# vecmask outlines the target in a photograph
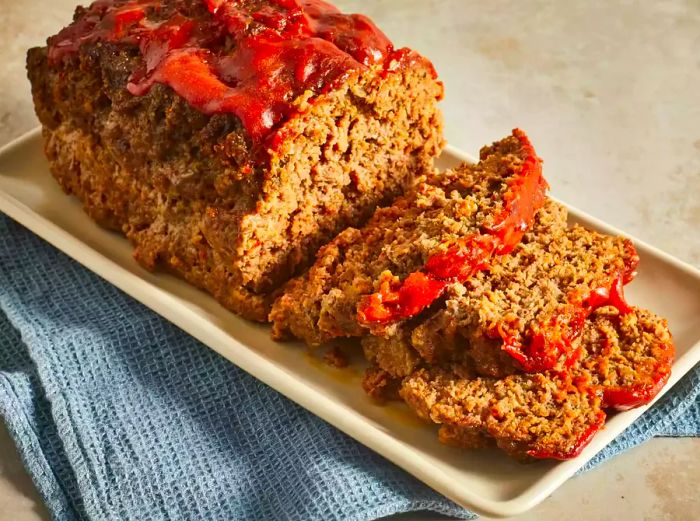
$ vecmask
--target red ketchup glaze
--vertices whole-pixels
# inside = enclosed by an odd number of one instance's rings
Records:
[[[131,43],[136,42],[127,31],[132,25],[145,17],[145,9],[155,4],[154,0],[137,2],[120,2],[113,0],[97,0],[91,4],[89,8],[80,8],[78,19],[55,35],[48,39],[48,57],[50,62],[57,63],[65,57],[72,54],[77,53],[82,44],[97,41],[107,41],[112,42],[122,40]]]
[[[259,145],[297,111],[293,101],[309,90],[315,96],[333,89],[351,74],[379,64],[391,71],[408,54],[403,50],[395,51],[387,37],[365,16],[344,14],[323,0],[272,0],[255,11],[238,0],[201,0],[210,18],[194,20],[180,13],[181,1],[127,0],[98,0],[82,13],[78,20],[49,39],[49,60],[54,63],[77,51],[83,43],[99,41],[128,43],[139,46],[144,65],[132,74],[126,89],[135,96],[146,95],[155,83],[168,85],[192,106],[206,114],[232,113],[239,118],[255,145]],[[163,15],[164,8],[175,6],[174,14]]]
[[[494,220],[497,224],[476,234],[462,238],[444,252],[430,257],[421,271],[412,273],[402,282],[391,278],[379,281],[379,291],[363,298],[358,307],[358,321],[363,324],[388,324],[415,316],[441,296],[448,285],[455,282],[464,282],[480,271],[487,268],[489,259],[495,254],[505,254],[512,250],[520,241],[525,232],[531,227],[537,210],[543,205],[548,186],[542,175],[541,162],[525,133],[519,129],[513,129],[513,135],[520,140],[525,158],[521,169],[510,181],[508,191],[505,195],[503,212]]]
[[[659,371],[655,374],[650,383],[646,384],[639,384],[628,387],[619,387],[605,388],[603,392],[604,407],[624,411],[639,407],[648,403],[654,398],[665,385],[671,375],[670,364],[665,367],[659,367]]]

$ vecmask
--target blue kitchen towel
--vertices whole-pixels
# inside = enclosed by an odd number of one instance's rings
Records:
[[[250,376],[4,216],[0,217],[0,411],[27,467],[55,520],[153,520],[170,519],[219,520],[245,519],[368,520],[399,512],[429,510],[461,518],[474,517],[393,465]],[[700,413],[697,400],[700,389],[700,371],[697,367],[663,400],[594,460],[594,465],[655,435],[699,435]]]

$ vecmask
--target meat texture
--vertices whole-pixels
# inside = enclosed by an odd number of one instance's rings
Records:
[[[134,245],[134,258],[148,269],[163,268],[212,293],[226,307],[250,319],[266,321],[275,290],[309,264],[317,250],[344,228],[363,224],[378,205],[387,204],[418,177],[432,171],[433,158],[442,150],[442,121],[437,105],[444,91],[430,62],[411,50],[396,49],[373,23],[361,15],[345,15],[321,1],[143,0],[105,0],[76,10],[73,23],[49,39],[47,46],[29,50],[27,64],[36,111],[41,122],[51,171],[65,192],[79,197],[87,213],[102,225],[124,233]]]

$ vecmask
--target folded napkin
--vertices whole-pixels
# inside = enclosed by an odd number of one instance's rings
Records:
[[[0,215],[0,412],[39,491],[55,519],[138,520],[184,519],[219,520],[243,519],[368,520],[400,512],[428,510],[462,518],[474,517],[387,461],[261,383],[4,216]],[[700,369],[696,368],[665,398],[594,460],[592,466],[655,435],[700,435]]]

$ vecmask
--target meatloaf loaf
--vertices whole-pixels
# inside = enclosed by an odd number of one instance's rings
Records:
[[[396,200],[392,206],[378,209],[370,221],[362,229],[348,228],[320,251],[315,264],[304,276],[291,281],[275,303],[270,317],[276,337],[295,336],[315,346],[337,337],[359,337],[368,333],[383,334],[426,309],[440,297],[450,282],[465,280],[485,267],[490,257],[505,254],[516,245],[532,223],[536,211],[543,204],[547,185],[542,176],[540,161],[526,135],[516,129],[511,136],[482,149],[480,162],[475,165],[464,164],[453,170],[428,175],[404,196]]]
[[[386,204],[427,171],[443,145],[441,116],[436,106],[444,91],[430,62],[411,50],[394,48],[384,34],[365,16],[343,14],[322,0],[98,0],[86,8],[77,7],[72,24],[47,40],[47,46],[30,50],[26,61],[37,114],[41,122],[51,171],[64,190],[79,197],[87,213],[102,225],[125,233],[135,246],[135,258],[150,270],[160,265],[212,293],[224,306],[251,319],[266,320],[273,291],[308,264],[319,247],[347,226],[360,226],[380,204]]]

